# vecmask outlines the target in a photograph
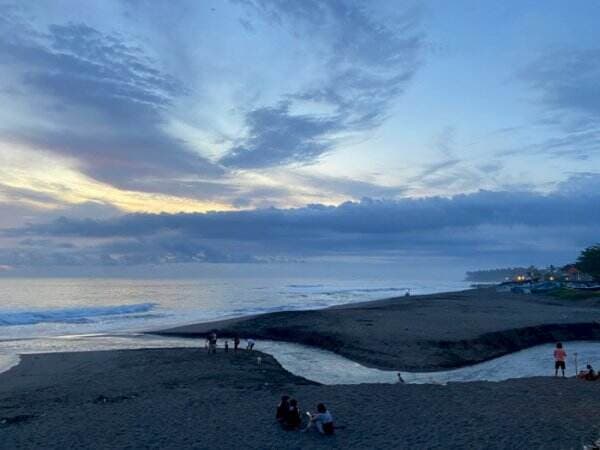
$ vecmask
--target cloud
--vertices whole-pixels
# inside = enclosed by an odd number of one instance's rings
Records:
[[[537,103],[543,108],[544,114],[539,122],[553,131],[556,135],[533,145],[527,149],[540,153],[550,154],[555,156],[587,160],[591,156],[600,153],[600,76],[600,49],[558,49],[544,52],[534,61],[518,72],[519,78],[529,86],[535,94]]]
[[[52,255],[78,255],[94,261],[118,261],[122,264],[178,262],[191,262],[203,260],[226,261],[253,261],[280,256],[293,257],[312,257],[326,255],[419,255],[472,257],[482,255],[491,260],[500,256],[512,255],[526,262],[528,257],[564,258],[598,239],[597,224],[600,220],[600,210],[591,206],[600,203],[599,189],[587,189],[600,183],[600,174],[579,174],[550,194],[530,192],[499,192],[483,191],[446,198],[442,197],[392,200],[365,200],[335,206],[313,205],[292,209],[271,208],[258,210],[188,214],[132,214],[106,220],[62,218],[49,223],[32,225],[7,231],[4,236],[43,239],[79,239],[105,243],[59,252],[53,249]],[[0,264],[18,265],[25,260],[12,258],[5,252]]]
[[[600,118],[600,86],[598,82],[600,75],[600,49],[590,49],[582,50],[565,49],[544,52],[541,56],[520,72],[520,77],[539,93],[541,102],[547,107],[555,110],[570,112],[576,111],[582,114]]]
[[[323,175],[312,175],[305,174],[298,175],[294,182],[299,185],[304,186],[309,186],[323,194],[336,195],[358,199],[362,198],[391,199],[398,197],[406,193],[408,187],[402,186],[389,186],[367,181],[362,181],[353,179],[346,177],[339,177]]]
[[[289,111],[289,102],[283,102],[275,108],[266,107],[250,111],[246,116],[246,124],[250,129],[249,135],[242,144],[232,148],[227,155],[221,159],[221,163],[227,166],[242,168],[256,168],[302,162],[313,160],[332,147],[330,133],[341,130],[343,126],[339,119],[331,118],[322,118],[309,115],[292,115]]]
[[[381,124],[387,116],[391,104],[401,94],[419,66],[419,55],[423,45],[422,34],[417,30],[422,12],[417,9],[410,10],[390,20],[379,17],[372,11],[351,1],[318,2],[313,0],[294,3],[276,1],[268,2],[258,0],[240,2],[262,19],[273,25],[289,29],[300,39],[317,40],[315,51],[321,60],[319,78],[300,90],[290,93],[275,106],[262,106],[248,110],[245,117],[247,137],[232,147],[220,161],[226,166],[245,169],[312,162],[335,147],[341,136],[371,129]],[[300,113],[292,111],[293,106],[300,108],[306,103],[318,105],[325,113]]]
[[[147,56],[139,46],[122,35],[103,33],[85,24],[75,23],[48,26],[47,30],[39,31],[13,17],[0,22],[0,63],[27,95],[13,95],[12,102],[24,101],[31,116],[27,122],[17,122],[0,128],[0,137],[4,140],[65,155],[77,160],[82,170],[91,177],[127,188],[129,181],[150,176],[201,175],[215,176],[223,171],[203,157],[187,143],[164,132],[165,115],[176,98],[186,95],[186,89],[179,81],[160,70],[157,63]]]
[[[213,248],[196,239],[181,236],[171,233],[164,233],[149,237],[120,239],[83,246],[76,245],[62,240],[50,239],[25,239],[19,242],[17,247],[9,248],[0,248],[0,261],[11,261],[6,267],[42,267],[51,268],[57,266],[113,266],[152,265],[207,262],[214,263],[241,263],[260,262],[256,258],[239,252],[232,254]]]

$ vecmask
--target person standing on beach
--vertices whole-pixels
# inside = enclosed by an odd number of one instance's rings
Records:
[[[247,341],[247,350],[248,350],[252,351],[254,347],[255,343],[254,339],[250,338]]]
[[[558,371],[560,367],[562,373],[562,377],[565,377],[566,361],[567,354],[563,347],[562,343],[558,342],[554,351],[555,369],[555,377],[558,376]]]
[[[236,351],[236,353],[238,349],[240,344],[240,340],[238,336],[236,335],[234,338],[234,351]]]
[[[211,354],[211,353],[216,354],[217,342],[217,337],[216,333],[212,332],[210,336],[209,341],[208,353]]]

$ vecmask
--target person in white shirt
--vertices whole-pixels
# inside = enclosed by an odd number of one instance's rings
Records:
[[[334,426],[333,417],[326,407],[322,402],[317,405],[317,414],[309,414],[310,420],[308,425],[304,431],[309,430],[312,426],[314,424],[319,432],[320,433],[325,435],[329,435],[334,434]]]

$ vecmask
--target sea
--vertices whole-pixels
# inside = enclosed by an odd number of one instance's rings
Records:
[[[181,325],[278,311],[318,309],[330,306],[386,298],[466,289],[470,283],[460,280],[461,276],[447,277],[425,271],[406,271],[386,265],[341,266],[327,263],[309,265],[299,264],[223,265],[209,265],[194,275],[160,277],[150,270],[151,276],[122,277],[116,276],[104,277],[0,277],[0,373],[19,363],[19,355],[35,353],[186,346],[198,346],[198,341],[149,336],[143,333]]]
[[[71,278],[0,278],[0,339],[8,339],[87,334],[151,331],[179,325],[278,311],[316,309],[342,304],[385,298],[465,289],[470,284],[459,279],[444,279],[439,277],[403,278],[396,273],[386,273],[382,270],[325,271],[321,274],[303,264],[287,265],[282,270],[270,264],[250,268],[242,266],[217,268],[196,277],[176,278]]]
[[[20,363],[20,356],[24,354],[145,348],[184,347],[203,347],[203,341],[151,335],[143,333],[174,326],[276,311],[318,309],[330,306],[393,297],[462,290],[470,286],[459,277],[445,277],[446,272],[421,271],[409,273],[383,266],[354,267],[350,270],[341,270],[328,264],[320,267],[288,264],[278,269],[275,265],[214,267],[193,277],[167,278],[153,277],[0,278],[0,373]],[[372,369],[327,351],[285,342],[259,341],[256,348],[272,355],[289,371],[324,384],[395,383],[398,379],[397,372]],[[473,366],[451,371],[419,374],[402,372],[404,380],[411,383],[440,383],[481,380],[498,381],[512,377],[552,375],[552,347],[544,345]],[[600,364],[600,343],[592,342],[567,343],[570,356],[569,375],[574,375],[585,363]]]

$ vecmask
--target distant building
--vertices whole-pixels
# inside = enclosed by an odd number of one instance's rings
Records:
[[[564,281],[576,281],[589,282],[593,281],[593,277],[590,275],[581,271],[573,264],[565,265],[561,270],[561,274]]]

